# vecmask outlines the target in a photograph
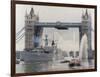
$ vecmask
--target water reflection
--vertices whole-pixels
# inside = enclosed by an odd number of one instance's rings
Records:
[[[91,65],[89,66],[88,67],[87,62],[84,61],[82,66],[69,67],[68,64],[69,63],[62,63],[54,62],[56,63],[50,62],[37,62],[29,64],[16,64],[16,73],[24,73],[37,72],[42,72],[51,71],[55,71],[68,70],[81,69],[85,69],[94,68],[94,60],[91,60]],[[84,67],[84,65],[85,65],[85,66]],[[86,67],[86,65],[87,65],[87,66]]]

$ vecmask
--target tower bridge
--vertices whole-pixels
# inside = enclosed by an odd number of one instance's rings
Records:
[[[91,19],[90,14],[89,16],[87,9],[84,15],[82,15],[82,21],[78,23],[75,23],[71,22],[73,23],[62,22],[56,21],[58,22],[39,22],[39,16],[37,15],[35,15],[34,10],[35,9],[31,8],[30,14],[27,14],[26,12],[25,19],[25,47],[26,51],[28,49],[34,49],[32,48],[40,46],[40,41],[39,40],[41,39],[43,32],[43,28],[46,27],[53,27],[59,29],[66,29],[67,30],[69,28],[79,28],[79,34],[80,38],[79,42],[81,40],[83,35],[86,34],[87,35],[88,43],[88,48],[89,58],[93,57],[92,56],[92,52],[91,41],[91,27],[92,29],[91,24]],[[34,39],[34,43],[33,41]],[[37,38],[39,39],[36,39]]]

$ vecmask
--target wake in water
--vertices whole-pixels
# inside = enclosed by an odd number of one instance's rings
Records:
[[[88,59],[88,43],[87,36],[88,35],[84,34],[81,40],[80,47],[79,55],[79,59],[80,61],[82,66],[89,66]]]

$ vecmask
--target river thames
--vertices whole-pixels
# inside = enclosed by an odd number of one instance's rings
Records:
[[[94,60],[92,60],[89,64],[91,65],[87,65],[87,62],[83,62],[81,66],[68,67],[70,66],[68,64],[70,63],[66,63],[52,62],[36,62],[28,64],[16,64],[16,73],[24,73],[37,72],[41,72],[54,71],[60,71],[67,70],[65,71],[69,70],[73,70],[86,69],[94,69]]]

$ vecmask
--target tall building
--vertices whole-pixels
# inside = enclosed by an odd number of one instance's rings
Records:
[[[87,35],[88,49],[88,58],[92,58],[93,57],[92,50],[92,46],[91,42],[92,44],[91,32],[92,28],[91,23],[91,16],[89,14],[87,8],[85,14],[82,15],[82,23],[80,31],[81,29],[80,33],[81,31],[80,37],[81,37],[85,34]],[[80,39],[81,39],[81,38],[80,38]]]
[[[36,27],[34,26],[36,22],[37,23],[39,20],[39,19],[38,15],[35,15],[34,10],[32,7],[29,14],[28,15],[26,10],[25,20],[25,50],[29,50],[35,48],[33,47],[38,47],[39,45],[40,36],[40,32],[41,28],[40,27]]]

